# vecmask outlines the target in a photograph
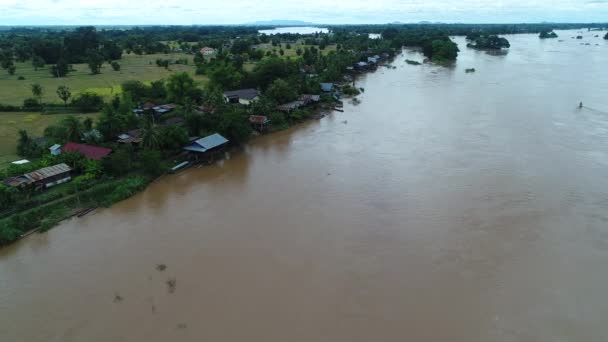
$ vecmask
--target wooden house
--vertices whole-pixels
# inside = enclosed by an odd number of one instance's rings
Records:
[[[268,127],[270,123],[270,121],[267,116],[255,115],[250,115],[249,117],[249,121],[253,128],[256,130],[261,132],[266,130]]]
[[[210,162],[215,159],[215,158],[229,142],[228,139],[217,133],[210,135],[193,141],[188,145],[182,148],[189,153],[191,158],[197,161],[205,161]]]

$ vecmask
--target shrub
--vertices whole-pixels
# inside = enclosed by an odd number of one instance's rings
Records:
[[[34,98],[28,98],[23,101],[23,107],[29,109],[37,109],[41,108],[40,104],[38,100]]]
[[[90,92],[85,92],[75,97],[72,101],[72,105],[82,112],[95,112],[100,110],[103,105],[103,99],[100,95]]]
[[[121,66],[120,65],[118,62],[114,61],[111,64],[112,69],[115,71],[120,71]]]

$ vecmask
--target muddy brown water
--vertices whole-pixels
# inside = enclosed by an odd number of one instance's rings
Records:
[[[307,341],[608,341],[608,95],[608,42],[584,32],[586,47],[569,37],[577,32],[558,32],[564,41],[538,39],[536,35],[509,36],[512,46],[508,54],[494,55],[465,49],[463,38],[456,38],[462,51],[455,68],[406,65],[405,59],[423,59],[415,52],[406,52],[393,62],[396,69],[381,69],[357,81],[365,90],[359,105],[345,103],[345,111],[255,140],[245,150],[216,165],[168,176],[133,198],[80,219],[71,219],[45,234],[35,234],[0,251],[0,341]],[[478,71],[468,74],[463,70],[472,66]]]

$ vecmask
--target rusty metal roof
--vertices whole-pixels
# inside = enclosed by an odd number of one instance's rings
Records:
[[[72,170],[66,163],[63,163],[48,167],[47,167],[28,173],[24,174],[24,176],[31,180],[35,182],[58,175],[64,173],[69,172]]]

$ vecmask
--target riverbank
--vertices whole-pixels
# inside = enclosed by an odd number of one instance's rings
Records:
[[[73,190],[74,184],[70,183],[58,186],[49,193],[45,194],[49,200],[38,205],[33,204],[21,204],[18,210],[0,213],[0,243],[5,244],[14,242],[30,234],[34,231],[45,232],[57,225],[62,221],[72,217],[78,213],[93,207],[108,207],[117,202],[127,198],[145,189],[150,182],[150,178],[141,172],[135,172],[127,177],[104,179],[84,185]],[[298,119],[294,121],[287,121],[281,126],[273,126],[266,132],[257,135],[272,134],[310,120],[318,120],[334,111],[343,112],[341,100],[332,99],[328,101],[315,104],[311,107],[298,109]],[[175,163],[181,160],[176,155],[164,159],[164,164]],[[170,168],[166,167],[162,177],[170,173]],[[356,98],[356,95],[346,95],[344,99]],[[357,78],[351,76],[353,85]],[[198,165],[190,163],[187,168]],[[338,99],[343,96],[334,94]],[[344,85],[351,87],[349,82]]]

